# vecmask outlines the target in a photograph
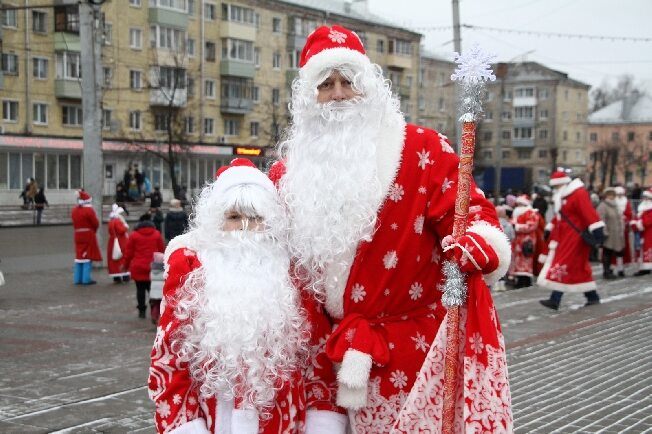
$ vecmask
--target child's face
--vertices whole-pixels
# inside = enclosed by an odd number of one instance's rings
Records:
[[[254,231],[260,231],[264,229],[264,219],[261,217],[249,217],[241,214],[236,211],[226,211],[224,220],[223,231],[239,231],[243,230]]]

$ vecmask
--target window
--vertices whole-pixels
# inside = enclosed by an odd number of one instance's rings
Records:
[[[7,27],[17,28],[17,10],[5,10],[0,12],[1,16],[1,22],[2,26]]]
[[[508,140],[511,139],[511,131],[509,130],[503,130],[501,134],[501,138],[504,139]]]
[[[629,142],[633,142],[635,139],[635,133],[632,131],[631,131],[627,133],[627,141]]]
[[[39,79],[47,79],[48,73],[48,59],[44,58],[34,57],[33,60],[33,77]]]
[[[396,54],[404,56],[412,56],[412,44],[410,41],[398,39],[390,39],[388,42],[388,54]]]
[[[540,129],[542,130],[539,130],[539,139],[547,139],[548,137],[548,130],[544,129]]]
[[[548,89],[540,89],[539,92],[539,98],[543,99],[547,99],[549,97],[549,93]]]
[[[563,140],[568,140],[568,135],[567,131],[563,131]]]
[[[64,105],[62,108],[62,124],[66,126],[82,126],[83,122],[83,112],[81,106],[75,106]]]
[[[105,23],[104,28],[103,41],[104,45],[111,45],[112,43],[112,34],[113,36],[112,28],[112,24],[110,23]]]
[[[376,51],[379,53],[384,53],[385,49],[385,45],[384,43],[385,41],[381,39],[378,39],[377,42]]]
[[[513,135],[514,139],[531,139],[532,137],[532,128],[530,127],[523,127],[521,128],[514,128],[514,133]]]
[[[440,111],[444,111],[445,109],[445,101],[443,97],[440,97],[438,100],[438,110]]]
[[[547,150],[543,149],[541,150],[539,150],[538,153],[539,158],[547,158],[548,155]]]
[[[190,134],[194,133],[195,129],[194,121],[194,117],[190,116],[184,118],[184,130],[185,134]]]
[[[57,52],[56,55],[57,79],[77,79],[81,78],[81,72],[80,53],[63,51],[64,52]]]
[[[188,38],[186,42],[186,51],[187,55],[192,57],[193,56],[195,55],[195,40],[191,38]]]
[[[250,136],[253,137],[258,137],[259,133],[259,122],[254,121],[250,123]]]
[[[568,160],[567,159],[567,155],[568,151],[567,150],[563,150],[565,151],[562,151],[562,161]]]
[[[291,34],[303,36],[309,35],[313,30],[317,28],[317,21],[313,20],[295,16],[291,18],[293,23],[289,26]]]
[[[493,118],[493,113],[492,111],[488,111],[484,113],[484,120],[489,121],[491,121]]]
[[[228,38],[230,39],[224,39],[222,45],[222,59],[237,60],[252,63],[254,62],[254,56],[253,54],[254,50],[253,43],[254,42]]]
[[[45,12],[33,10],[32,13],[32,24],[33,24],[32,28],[35,33],[47,33],[47,13]]]
[[[597,142],[597,133],[590,133],[589,138],[590,142],[595,143]]]
[[[482,156],[484,160],[492,160],[493,158],[493,154],[492,150],[483,150]]]
[[[274,105],[278,105],[280,101],[280,92],[278,88],[273,88],[272,91],[272,102]]]
[[[523,159],[530,159],[532,154],[532,150],[530,149],[520,149],[518,150],[517,151],[517,158],[522,160]]]
[[[228,136],[239,136],[240,132],[240,122],[239,120],[231,119],[225,119],[224,123],[224,127],[225,135]]]
[[[156,25],[152,25],[150,28],[150,47],[155,48],[180,51],[183,47],[186,37],[186,33],[182,30],[174,28]]]
[[[569,93],[568,90],[565,90],[564,92],[565,100],[568,100]]]
[[[548,110],[546,109],[541,109],[539,112],[539,119],[542,120],[547,119],[548,117]]]
[[[150,0],[150,6],[155,6],[168,8],[172,9],[176,9],[181,11],[186,12],[186,5],[185,0]]]
[[[169,126],[169,116],[165,113],[156,113],[154,116],[154,129],[157,131],[167,131]]]
[[[3,121],[12,122],[18,122],[18,101],[4,100],[2,102],[2,112],[3,118],[2,116]]]
[[[523,119],[530,119],[534,118],[534,108],[532,107],[516,107],[514,110],[514,118],[516,119],[518,118]]]
[[[55,6],[55,25],[54,23],[55,32],[67,32],[78,33],[80,22],[78,5],[70,5],[68,6]]]
[[[212,118],[205,118],[204,121],[204,134],[209,135],[213,135],[214,133],[214,119]]]
[[[281,67],[281,56],[280,52],[276,51],[273,54],[273,65],[272,65],[274,69],[280,69]]]
[[[260,101],[259,87],[258,86],[254,86],[252,89],[252,99],[254,103],[256,103]]]
[[[134,90],[141,90],[142,88],[142,71],[130,70],[130,88]]]
[[[204,8],[204,18],[207,20],[215,20],[216,18],[216,8],[215,4],[207,3],[205,3]]]
[[[581,132],[576,132],[576,141],[578,144],[581,140]]]
[[[619,140],[619,134],[618,132],[614,132],[613,134],[612,132],[612,141],[615,142],[619,142],[620,138]]]
[[[274,33],[280,33],[281,31],[281,18],[275,17],[273,17],[272,22],[272,29]]]
[[[47,104],[43,103],[33,103],[33,111],[32,115],[33,123],[36,124],[44,125],[48,123],[48,116]]]
[[[139,111],[130,111],[129,114],[129,126],[131,130],[136,131],[140,131],[141,129],[141,112]]]
[[[529,88],[518,88],[514,90],[514,97],[533,97],[534,95],[534,88],[533,88],[527,87]]]
[[[503,111],[501,115],[501,119],[504,121],[509,120],[511,120],[512,115],[511,111]]]
[[[2,53],[2,72],[7,75],[18,75],[18,56],[14,54],[8,53]]]
[[[490,131],[485,131],[483,134],[483,140],[488,142],[491,141],[492,137],[492,132]]]
[[[290,69],[294,69],[295,70],[299,69],[300,60],[301,52],[300,50],[294,50],[288,53],[288,64]]]
[[[186,85],[187,87],[187,93],[188,97],[191,97],[195,95],[195,79],[188,76],[187,79]]]
[[[222,19],[225,21],[239,22],[240,23],[254,25],[255,18],[254,17],[255,14],[253,9],[235,5],[223,3],[222,6]],[[280,25],[280,18],[279,20],[279,27]]]
[[[129,30],[129,34],[130,48],[135,49],[142,49],[142,30],[138,28],[132,28]]]
[[[213,80],[207,79],[206,81],[205,79],[204,95],[208,98],[215,98],[215,81]]]
[[[154,72],[157,77],[157,83],[151,83],[153,84],[157,84],[159,88],[168,89],[184,89],[186,84],[185,69],[174,67],[166,67],[162,66],[160,67],[155,67]]]
[[[205,60],[208,62],[215,62],[216,58],[216,44],[213,42],[206,41],[208,42],[205,42]]]
[[[509,150],[506,150],[502,151],[502,159],[509,159],[511,154]]]
[[[110,67],[103,67],[103,79],[104,87],[110,87],[112,82],[112,68]]]
[[[196,7],[195,0],[187,0],[187,12],[190,16],[194,15],[196,11]]]
[[[112,110],[108,109],[103,109],[102,112],[102,128],[108,131],[111,127],[112,121]]]
[[[582,152],[580,150],[576,150],[575,152],[575,156],[576,162],[582,162]]]
[[[224,99],[234,98],[232,99],[243,99],[250,100],[251,98],[253,81],[251,79],[234,77],[223,77],[221,83],[221,97]]]
[[[258,68],[260,67],[260,49],[259,47],[255,47],[254,50],[254,63],[257,69]]]
[[[141,6],[141,0],[129,0],[129,4],[132,6],[139,7]]]

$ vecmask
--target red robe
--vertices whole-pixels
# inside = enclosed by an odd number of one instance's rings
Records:
[[[164,307],[157,330],[157,334],[151,354],[149,382],[149,395],[156,405],[155,423],[158,432],[172,432],[177,429],[200,428],[209,432],[222,432],[225,428],[219,424],[230,417],[233,431],[226,428],[226,432],[249,433],[251,421],[239,417],[242,413],[237,398],[235,403],[222,401],[217,397],[205,399],[199,397],[197,384],[193,383],[186,363],[179,360],[170,346],[173,335],[183,323],[174,314],[176,303],[175,296],[190,272],[202,266],[194,251],[182,247],[177,249],[173,248],[167,259],[168,273],[164,288]],[[323,351],[324,343],[331,326],[312,297],[305,296],[302,301],[311,327],[311,347],[310,359],[304,371],[296,373],[292,381],[284,384],[278,392],[270,419],[258,421],[261,434],[299,434],[305,431],[306,424],[326,422],[332,429],[320,432],[338,433],[336,426],[344,424],[345,418],[334,404],[335,379],[333,368]],[[244,426],[234,421],[241,419],[247,422]]]
[[[561,216],[560,212],[573,223],[575,227],[581,231],[587,228],[591,231],[605,225],[592,205],[590,197],[581,180],[575,179],[556,193],[555,208],[555,214],[551,222],[548,226],[551,230],[548,255],[537,281],[540,286],[552,290],[574,292],[584,292],[596,289],[589,260],[591,248],[581,237],[579,233]]]
[[[644,200],[638,207],[637,215],[637,219],[632,221],[632,227],[641,233],[641,239],[640,270],[652,270],[652,201],[648,200]]]
[[[110,220],[107,226],[108,235],[107,252],[107,262],[108,272],[111,277],[129,276],[129,272],[126,268],[124,254],[127,248],[128,236],[128,226],[122,218],[117,217]],[[117,238],[117,240],[123,255],[120,259],[116,260],[113,259],[113,251],[114,243]]]
[[[377,226],[371,241],[359,243],[347,277],[339,275],[339,282],[346,282],[345,287],[327,287],[326,306],[337,327],[327,342],[326,351],[334,362],[343,361],[339,376],[343,377],[344,367],[370,366],[369,376],[349,379],[367,384],[358,389],[349,389],[340,383],[337,403],[358,402],[360,390],[366,393],[366,405],[356,411],[349,412],[353,432],[381,434],[390,432],[422,366],[446,312],[440,302],[443,280],[442,265],[445,258],[440,246],[442,238],[452,233],[459,160],[446,138],[435,131],[407,124],[404,139],[400,129],[382,136],[386,141],[390,134],[399,133],[391,142],[378,147],[383,152],[379,178],[387,180],[386,197],[378,212]],[[461,348],[466,348],[484,338],[479,365],[505,373],[498,364],[505,356],[487,359],[487,354],[500,351],[502,337],[487,287],[479,274],[479,279],[469,279],[469,291],[480,300],[473,310],[482,311],[487,327],[478,327],[478,321],[467,321],[468,334],[474,338],[465,342]],[[499,268],[486,280],[495,282],[504,275],[509,264],[510,246],[501,229],[494,207],[473,184],[471,188],[469,230],[481,234],[497,252],[500,259]],[[502,394],[502,404],[495,400],[489,403],[491,416],[480,422],[488,426],[503,423],[511,425],[508,388]],[[486,403],[485,397],[497,395],[488,383],[478,386],[484,395],[476,397],[478,402]],[[465,423],[472,424],[479,413],[472,411]],[[441,412],[426,417],[435,425]]]
[[[514,226],[516,236],[512,242],[512,260],[510,270],[510,274],[517,276],[523,276],[532,277],[536,274],[535,265],[537,263],[538,253],[541,249],[539,245],[540,239],[539,233],[541,229],[541,218],[537,210],[530,207],[520,206],[515,209],[513,214]],[[524,252],[523,246],[528,243],[531,250]]]
[[[73,208],[71,214],[74,231],[75,255],[75,262],[102,261],[102,258],[96,235],[97,230],[99,227],[99,222],[92,205],[81,205]]]
[[[623,264],[631,264],[634,257],[630,240],[630,235],[631,227],[630,223],[634,217],[630,201],[625,198],[626,203],[623,210],[619,204],[619,211],[622,217],[624,230],[624,242]],[[612,264],[616,264],[617,260],[615,256],[612,259]]]

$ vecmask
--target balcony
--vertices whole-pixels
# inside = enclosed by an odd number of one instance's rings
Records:
[[[188,27],[188,17],[187,13],[177,10],[154,6],[150,6],[149,11],[148,22],[151,24],[157,24],[161,26],[186,30]]]
[[[158,89],[150,89],[150,106],[159,106],[168,107],[170,104],[174,107],[184,107],[187,102],[187,89],[175,89],[162,88]]]
[[[162,66],[174,67],[188,69],[189,58],[183,51],[179,51],[162,48],[152,48],[150,51],[150,63]]]
[[[220,74],[224,76],[230,76],[248,78],[254,78],[256,70],[254,63],[250,62],[245,62],[234,60],[222,60],[220,63]]]
[[[222,21],[220,24],[220,38],[228,38],[244,40],[249,41],[256,41],[256,27],[252,25],[235,22],[227,21]]]
[[[521,127],[535,127],[535,119],[533,118],[514,118],[513,121],[513,126],[514,128]]]
[[[287,41],[287,47],[289,51],[296,50],[302,50],[305,44],[307,39],[307,35],[288,34]]]
[[[515,107],[531,106],[533,107],[537,105],[537,98],[533,96],[531,97],[514,97],[512,101],[512,106]]]
[[[70,33],[66,32],[54,32],[54,51],[64,51],[81,52],[80,39],[79,34]]]
[[[388,67],[392,67],[402,69],[408,69],[412,67],[412,57],[408,56],[393,54],[388,54],[386,57],[386,63]]]
[[[248,113],[252,111],[253,105],[253,101],[252,99],[232,97],[222,97],[221,104],[221,112],[227,114],[232,114],[243,115]]]
[[[55,79],[55,97],[65,99],[81,99],[82,95],[81,84],[81,80],[67,79]]]
[[[512,139],[512,147],[517,148],[532,148],[535,146],[535,142],[533,138],[529,138],[525,139]]]

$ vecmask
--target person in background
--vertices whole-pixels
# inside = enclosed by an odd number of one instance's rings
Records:
[[[533,195],[532,207],[538,211],[540,215],[545,219],[548,208],[548,203],[543,193],[544,192]]]
[[[163,298],[163,289],[165,280],[164,259],[164,254],[156,251],[153,256],[153,262],[151,263],[150,280],[151,283],[150,288],[150,295],[149,299],[151,320],[153,324],[157,325],[160,317],[161,309],[161,302]]]
[[[636,276],[649,275],[652,270],[652,188],[642,191],[642,200],[638,207],[636,219],[630,222],[632,229],[641,234],[641,243],[639,263],[639,271],[635,274]]]
[[[170,208],[165,216],[164,225],[165,238],[168,243],[177,236],[182,234],[186,229],[188,225],[188,216],[181,205],[181,201],[177,199],[172,199],[170,202]]]
[[[625,246],[623,222],[616,199],[616,191],[614,187],[609,187],[603,190],[603,199],[597,207],[597,211],[601,219],[605,224],[605,229],[606,239],[603,244],[602,253],[603,277],[608,280],[617,278],[611,268],[612,260],[616,257],[622,257]]]
[[[129,196],[125,190],[125,186],[122,180],[116,186],[115,203],[124,210],[124,212],[128,217],[129,213],[126,206],[126,202],[129,201]]]
[[[41,225],[42,215],[45,207],[49,205],[44,192],[44,186],[40,186],[34,198],[34,204],[36,213],[35,224],[38,225]]]
[[[150,197],[150,208],[161,208],[163,199],[162,200],[162,195],[160,191],[160,187],[159,186],[155,186],[153,191],[151,192]]]
[[[72,209],[71,216],[74,232],[75,254],[75,264],[73,276],[74,284],[91,285],[97,283],[92,278],[91,274],[92,270],[92,261],[102,261],[102,257],[96,235],[98,229],[100,224],[96,214],[92,206],[92,198],[86,191],[81,190],[77,192],[78,198],[78,205]]]
[[[31,177],[26,179],[26,182],[24,187],[23,190],[19,196],[19,197],[23,199],[23,205],[20,207],[24,210],[30,209],[29,208],[30,202],[28,196],[33,179]]]
[[[129,282],[129,272],[125,263],[124,253],[127,247],[129,226],[123,216],[124,209],[116,204],[113,204],[107,227],[108,234],[107,251],[107,265],[109,276],[113,278],[114,283]]]
[[[538,210],[533,208],[527,195],[519,195],[515,201],[515,207],[512,215],[512,219],[516,235],[512,243],[512,259],[510,267],[510,274],[514,276],[515,282],[515,288],[527,287],[532,285],[538,256],[537,252],[542,249],[536,244],[541,242],[543,237],[541,225],[541,218]]]
[[[162,228],[162,224],[164,221],[164,217],[162,211],[158,208],[150,208],[148,212],[151,216],[151,219],[155,226],[158,231],[161,232]]]
[[[616,264],[616,269],[618,277],[625,277],[625,268],[632,264],[633,257],[630,239],[630,222],[634,216],[631,204],[627,198],[625,188],[621,186],[614,186],[615,196],[615,201],[622,220],[624,245],[623,249],[615,254],[615,257],[612,262]]]
[[[150,269],[153,258],[154,252],[163,252],[165,248],[160,232],[156,229],[149,213],[145,213],[139,218],[139,222],[129,237],[126,249],[124,253],[126,266],[129,270],[131,277],[135,282],[137,293],[137,305],[139,318],[146,318],[146,297],[150,290]]]

